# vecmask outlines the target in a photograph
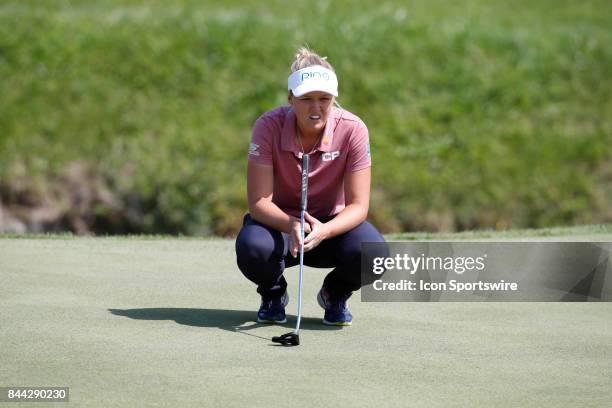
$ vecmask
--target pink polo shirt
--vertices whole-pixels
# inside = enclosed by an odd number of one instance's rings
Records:
[[[341,108],[333,107],[320,141],[311,154],[309,167],[307,211],[315,217],[331,216],[337,214],[345,207],[344,186],[343,182],[345,173],[361,170],[371,166],[368,131],[366,126],[360,118]],[[248,159],[251,163],[274,166],[273,202],[286,213],[299,217],[300,207],[301,150],[296,141],[296,120],[294,110],[289,106],[281,106],[266,113],[257,119],[254,125]]]

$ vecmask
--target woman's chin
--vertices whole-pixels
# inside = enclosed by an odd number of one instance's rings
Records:
[[[308,133],[312,133],[319,132],[323,131],[325,127],[325,122],[321,121],[314,122],[314,124],[311,120],[309,124],[308,122],[303,130]]]

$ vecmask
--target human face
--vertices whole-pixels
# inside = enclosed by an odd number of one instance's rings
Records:
[[[288,99],[296,115],[298,126],[301,132],[306,136],[316,137],[323,131],[332,108],[335,97],[325,92],[319,91],[314,91],[305,94],[299,97],[295,97],[290,93]]]

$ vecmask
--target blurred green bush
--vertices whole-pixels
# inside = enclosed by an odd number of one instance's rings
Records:
[[[6,209],[27,220],[27,210],[53,206],[64,221],[48,221],[53,228],[104,233],[134,232],[231,235],[237,231],[246,208],[245,187],[246,154],[252,122],[262,113],[286,101],[286,78],[294,50],[305,42],[330,60],[340,76],[340,104],[363,118],[370,130],[374,167],[370,219],[386,232],[486,228],[537,227],[612,221],[612,23],[612,5],[606,1],[428,1],[275,2],[145,1],[31,1],[0,2],[0,201]]]

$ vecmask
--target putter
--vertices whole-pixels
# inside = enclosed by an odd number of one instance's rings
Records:
[[[300,232],[301,240],[300,247],[298,295],[297,314],[297,321],[295,331],[278,336],[273,337],[272,342],[279,343],[284,346],[296,346],[300,344],[299,337],[299,331],[301,319],[302,289],[303,264],[304,248],[304,240],[305,236],[304,229],[304,220],[307,203],[308,177],[309,161],[309,154],[303,154],[302,159],[301,190]]]

